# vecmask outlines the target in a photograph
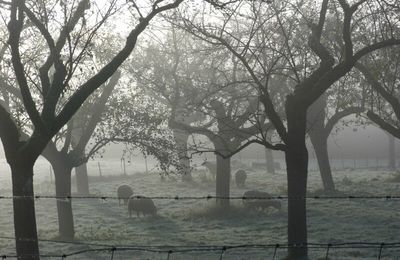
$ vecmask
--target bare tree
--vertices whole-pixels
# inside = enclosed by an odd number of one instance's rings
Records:
[[[307,257],[307,232],[306,199],[308,168],[308,154],[306,146],[307,120],[307,110],[319,97],[337,81],[348,73],[361,58],[376,50],[391,46],[400,44],[400,40],[396,39],[396,32],[389,30],[383,33],[375,34],[369,30],[367,26],[361,26],[370,22],[367,14],[371,13],[387,28],[391,28],[392,22],[385,14],[391,9],[391,5],[366,4],[365,0],[357,1],[350,4],[345,0],[331,1],[325,0],[317,5],[302,3],[282,2],[269,4],[252,2],[256,14],[260,17],[283,17],[287,20],[295,20],[295,24],[299,27],[308,27],[309,35],[307,48],[311,51],[309,61],[315,64],[313,69],[301,74],[297,73],[298,83],[293,87],[293,91],[283,99],[286,117],[282,118],[277,111],[272,98],[268,83],[267,73],[259,72],[260,65],[260,59],[255,58],[258,53],[269,50],[253,43],[259,27],[259,22],[252,22],[252,26],[247,26],[253,30],[244,37],[235,36],[228,24],[230,20],[237,23],[232,12],[223,16],[226,20],[212,24],[201,22],[185,19],[186,26],[197,35],[214,44],[225,47],[233,53],[241,62],[253,79],[259,91],[260,100],[263,104],[267,116],[274,126],[282,141],[280,145],[265,143],[267,147],[284,150],[287,167],[288,191],[288,242],[290,246],[288,250],[290,259],[302,259]],[[324,36],[329,33],[325,29],[325,24],[328,8],[340,18],[342,50],[340,59],[335,59],[330,46],[324,40]],[[274,42],[273,46],[279,45],[288,46],[286,50],[288,62],[294,69],[298,63],[292,57],[290,44],[299,42],[301,38],[288,41],[288,34],[281,37],[275,37],[275,31],[271,28],[271,36],[265,39]],[[352,38],[355,30],[365,31],[363,35],[370,35],[374,40],[363,44]],[[254,51],[245,51],[251,45],[255,46]],[[235,10],[236,15],[239,8],[246,3],[240,3]],[[310,17],[317,17],[316,21]],[[249,16],[245,13],[243,17]],[[283,38],[283,42],[278,41]]]
[[[132,62],[131,67],[132,76],[136,81],[143,93],[152,97],[157,100],[160,106],[169,111],[168,116],[169,120],[176,121],[189,125],[196,122],[204,119],[204,115],[200,112],[196,110],[194,106],[201,101],[202,95],[194,88],[194,84],[203,84],[196,82],[200,76],[205,80],[208,69],[204,63],[207,55],[195,52],[197,42],[192,40],[186,35],[178,31],[172,25],[167,32],[164,39],[158,39],[159,44],[154,43],[143,48],[143,58],[139,60]],[[175,128],[170,126],[172,130],[177,147],[180,160],[180,166],[178,170],[182,177],[183,181],[192,181],[190,164],[190,160],[188,152],[188,141],[190,133],[182,129]],[[164,32],[158,31],[159,35]],[[145,72],[142,68],[146,68]]]
[[[247,101],[233,100],[230,101],[226,100],[223,101],[214,99],[209,102],[210,106],[208,114],[215,120],[216,125],[206,123],[203,125],[199,124],[195,126],[193,125],[188,125],[171,120],[170,124],[193,134],[198,134],[206,136],[212,143],[215,149],[207,149],[195,147],[190,149],[194,149],[196,153],[201,152],[208,152],[213,151],[216,155],[216,188],[217,204],[225,214],[230,205],[229,197],[230,193],[231,161],[231,156],[241,150],[243,142],[255,135],[261,132],[267,132],[268,125],[261,121],[254,124],[248,124],[248,120],[252,118],[252,114],[257,113],[257,105],[255,111],[253,102],[258,102],[253,100],[248,101],[246,108],[239,112],[234,107],[243,105]]]
[[[39,259],[39,252],[36,223],[33,184],[33,166],[36,160],[53,136],[63,128],[89,96],[114,74],[117,69],[128,57],[135,46],[138,37],[158,13],[177,7],[183,0],[167,2],[157,0],[149,9],[141,11],[139,21],[126,38],[125,44],[104,67],[82,82],[75,82],[79,79],[74,76],[81,57],[85,55],[92,38],[96,36],[97,31],[110,15],[106,15],[94,23],[91,28],[85,30],[86,23],[85,12],[91,7],[89,0],[84,0],[71,4],[61,1],[58,9],[63,15],[61,28],[57,22],[39,18],[32,10],[37,10],[35,4],[21,0],[10,2],[10,21],[8,25],[11,60],[15,75],[22,97],[24,108],[34,128],[27,140],[21,140],[20,131],[12,117],[5,107],[0,106],[0,135],[4,148],[7,161],[11,168],[12,173],[14,221],[17,254],[19,259]],[[27,62],[21,54],[21,45],[31,43],[24,36],[24,44],[21,38],[24,32],[24,22],[27,17],[46,42],[48,50],[44,61],[37,65],[36,77],[26,70],[23,64]],[[84,45],[74,37],[79,29],[87,32]],[[59,37],[55,40],[49,25],[52,21],[54,26],[59,28]],[[71,94],[66,102],[59,104],[60,97],[66,94]],[[108,6],[112,10],[117,9],[115,1],[111,1]],[[39,87],[39,95],[33,95],[32,89]],[[74,90],[70,90],[71,85],[78,86]],[[29,79],[35,79],[34,83]]]
[[[392,49],[379,51],[381,55],[367,57],[361,62],[356,65],[357,69],[361,72],[366,80],[374,91],[375,95],[371,95],[368,104],[369,106],[367,115],[370,120],[388,133],[398,139],[400,138],[400,127],[399,123],[400,115],[400,107],[398,85],[400,69],[400,57],[398,53],[398,47]]]
[[[336,191],[329,159],[328,150],[328,138],[337,124],[344,118],[353,114],[361,114],[364,110],[364,98],[365,91],[357,86],[357,82],[352,81],[349,77],[344,77],[337,82],[333,87],[313,103],[308,110],[307,119],[307,132],[315,151],[324,190],[324,192],[331,193]]]

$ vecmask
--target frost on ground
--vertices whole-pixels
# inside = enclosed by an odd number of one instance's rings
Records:
[[[213,200],[189,200],[159,199],[154,201],[158,209],[158,216],[136,217],[129,218],[127,208],[119,205],[117,199],[73,199],[74,218],[76,229],[76,238],[75,244],[46,241],[57,240],[58,231],[55,199],[37,199],[36,205],[41,254],[58,255],[81,251],[79,250],[129,247],[170,246],[189,247],[216,246],[215,251],[173,252],[168,259],[220,259],[222,246],[249,244],[273,244],[286,242],[286,234],[287,200],[282,200],[282,211],[271,209],[264,212],[247,210],[239,199],[232,201],[233,210],[221,217],[215,213]],[[309,242],[318,243],[362,242],[400,242],[400,200],[368,199],[309,199],[308,204],[308,222]],[[127,183],[133,187],[134,195],[153,196],[201,196],[214,195],[214,181],[201,170],[194,173],[194,184],[187,184],[177,181],[177,176],[162,181],[159,175],[153,172],[148,174],[138,173],[130,174],[126,177],[112,177],[107,175],[121,172],[118,163],[103,162],[102,177],[92,178],[90,186],[93,195],[115,197],[118,184]],[[345,196],[354,195],[395,195],[400,196],[400,183],[393,182],[393,173],[382,171],[356,170],[334,171],[334,176],[337,187]],[[254,189],[265,191],[275,196],[286,195],[286,178],[284,170],[274,175],[267,174],[261,170],[249,171],[245,188],[237,188],[232,180],[232,196],[242,196],[244,191]],[[11,255],[15,254],[13,238],[12,201],[2,198],[0,212],[0,255]],[[275,249],[245,248],[226,250],[223,254],[223,259],[271,259]],[[376,259],[380,249],[332,249],[328,250],[330,259]],[[48,165],[43,162],[36,167],[35,184],[36,194],[53,195],[55,188],[51,185]],[[167,253],[152,252],[151,247],[146,251],[115,251],[113,259],[167,259]],[[105,251],[94,251],[69,257],[66,259],[111,259],[111,250]],[[10,172],[1,161],[1,177],[0,196],[10,195],[10,181],[4,177]],[[309,186],[310,194],[317,194],[321,187],[319,172],[309,172]],[[381,259],[397,259],[400,255],[400,250],[391,250],[383,248]],[[310,249],[311,259],[325,259],[326,249]],[[284,258],[285,249],[277,249],[275,259]],[[98,175],[94,167],[90,169],[90,175]],[[165,247],[166,252],[171,248]]]

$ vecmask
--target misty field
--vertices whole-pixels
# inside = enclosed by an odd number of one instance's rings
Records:
[[[163,246],[195,247],[208,246],[227,246],[247,244],[265,244],[286,243],[287,225],[287,201],[282,199],[282,210],[270,209],[264,212],[245,209],[241,200],[232,200],[233,210],[222,217],[213,213],[214,200],[196,200],[154,199],[158,211],[158,216],[135,217],[129,218],[127,208],[119,205],[117,199],[73,199],[73,206],[76,231],[76,240],[74,244],[70,244],[46,240],[57,240],[58,231],[56,206],[55,199],[40,198],[36,200],[37,217],[41,254],[54,255],[68,254],[82,250],[110,247],[152,246],[156,247]],[[310,243],[370,242],[398,242],[400,231],[400,201],[393,199],[386,200],[380,199],[308,199],[308,228]],[[103,178],[99,177],[97,161],[89,164],[91,195],[116,197],[116,187],[123,183],[131,184],[135,195],[153,196],[201,196],[214,195],[214,182],[201,166],[194,173],[194,184],[183,184],[176,175],[161,181],[160,175],[153,171],[145,175],[143,165],[127,165],[128,177],[121,176],[120,161],[109,161],[100,162]],[[400,183],[394,179],[394,173],[376,170],[348,170],[334,172],[334,178],[339,190],[346,196],[400,195]],[[250,166],[247,170],[248,176],[245,188],[237,188],[233,179],[231,183],[231,196],[242,196],[245,191],[255,189],[266,191],[273,195],[286,195],[286,176],[283,170],[274,175],[268,174],[259,169],[254,171]],[[0,255],[15,255],[12,206],[11,200],[2,198],[0,214]],[[50,180],[49,165],[44,161],[39,160],[35,168],[35,191],[37,195],[54,195],[54,187]],[[222,259],[272,259],[275,249],[240,248],[225,251]],[[380,249],[329,249],[329,259],[376,259]],[[167,253],[116,250],[112,259],[167,259]],[[220,259],[221,250],[200,252],[172,253],[168,259]],[[5,162],[0,161],[1,179],[0,196],[11,195],[9,171]],[[65,258],[69,259],[111,259],[111,251],[94,251]],[[309,190],[312,197],[321,189],[321,181],[318,172],[309,172]],[[400,250],[383,249],[381,259],[399,259]],[[325,259],[326,249],[310,249],[310,259]],[[277,249],[276,259],[284,258],[286,249]]]

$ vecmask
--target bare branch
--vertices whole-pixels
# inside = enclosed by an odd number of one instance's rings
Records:
[[[372,74],[368,68],[364,65],[358,62],[355,66],[364,76],[370,85],[392,106],[393,110],[396,115],[397,118],[400,118],[400,103],[397,97],[395,96],[384,88],[379,82]]]
[[[350,107],[346,108],[341,111],[337,112],[330,118],[326,124],[324,129],[327,136],[330,134],[334,126],[343,118],[352,114],[362,113],[364,110],[363,108],[359,107]]]
[[[72,118],[69,122],[68,120],[66,134],[63,146],[61,150],[61,152],[67,154],[71,144],[72,138],[72,133],[74,126],[74,121]]]
[[[247,147],[252,144],[258,144],[262,145],[266,148],[273,150],[281,151],[285,151],[286,150],[286,146],[283,144],[272,144],[265,140],[253,139],[246,142],[240,146],[234,151],[227,154],[224,154],[216,150],[214,150],[214,153],[226,159],[231,157]]]
[[[184,0],[177,0],[172,3],[167,4],[152,11],[144,18],[140,19],[139,24],[130,32],[125,45],[111,61],[106,65],[96,74],[86,82],[80,86],[80,88],[72,95],[56,118],[56,126],[54,130],[60,129],[73,115],[78,110],[80,106],[92,92],[102,85],[109,77],[111,77],[118,68],[128,57],[134,48],[138,37],[142,31],[146,28],[153,17],[159,13],[171,9],[175,8]]]
[[[362,58],[364,56],[370,53],[383,48],[398,45],[400,45],[400,39],[393,39],[395,38],[392,39],[384,40],[371,45],[369,45],[363,48],[354,54],[353,62],[355,63],[356,62]]]
[[[79,140],[74,149],[78,151],[78,153],[83,153],[85,148],[91,137],[97,125],[100,120],[105,107],[106,103],[108,99],[118,82],[121,76],[121,72],[117,70],[110,79],[108,83],[104,88],[103,92],[97,101],[93,106],[91,116],[83,132],[82,136],[80,136]]]
[[[15,149],[15,151],[18,147],[17,145],[19,141],[19,131],[9,112],[0,104],[0,138],[3,144],[5,149]],[[8,154],[10,153],[6,153],[6,155]]]
[[[84,11],[88,8],[89,4],[89,0],[81,0],[71,18],[64,27],[61,31],[58,39],[53,50],[45,63],[40,69],[40,73],[42,78],[48,78],[47,73],[53,63],[54,65],[55,71],[51,87],[47,93],[43,107],[43,111],[42,116],[43,119],[52,121],[54,117],[54,113],[57,103],[64,88],[63,82],[67,73],[65,66],[62,61],[60,53],[65,44],[69,34],[75,27],[78,22],[84,14]]]
[[[390,124],[383,119],[378,115],[372,111],[368,111],[367,114],[368,118],[373,122],[379,126],[381,128],[397,138],[400,139],[400,129]]]
[[[13,1],[11,9],[11,17],[10,21],[8,25],[9,35],[9,43],[11,48],[12,62],[17,80],[20,87],[24,105],[29,116],[36,129],[43,132],[48,132],[43,122],[37,109],[28,85],[27,79],[25,73],[24,65],[22,64],[19,47],[20,37],[23,28],[24,14],[24,1]]]

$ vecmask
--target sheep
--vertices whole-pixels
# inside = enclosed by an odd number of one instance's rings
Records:
[[[117,189],[117,194],[119,205],[121,205],[121,201],[122,199],[125,206],[128,202],[129,198],[133,195],[133,191],[131,187],[132,186],[130,186],[126,184],[121,184]]]
[[[243,204],[248,208],[257,210],[260,209],[263,211],[267,208],[272,207],[278,210],[281,210],[281,202],[277,200],[269,199],[268,198],[272,197],[271,195],[266,192],[259,191],[255,190],[250,190],[252,191],[246,191],[243,195]],[[256,199],[251,199],[254,198]],[[267,199],[262,199],[265,198]]]
[[[245,186],[245,182],[247,177],[247,173],[243,170],[241,169],[237,171],[236,171],[235,175],[235,179],[237,187],[243,187]]]
[[[152,200],[152,199],[146,197],[140,196],[132,196],[129,198],[128,205],[128,209],[129,217],[131,217],[133,211],[136,211],[137,217],[139,217],[140,211],[145,217],[147,213],[148,214],[155,216],[157,215],[157,209]]]
[[[210,162],[206,161],[202,163],[202,166],[206,167],[210,173],[213,179],[215,179],[216,173],[217,171],[216,162]]]

